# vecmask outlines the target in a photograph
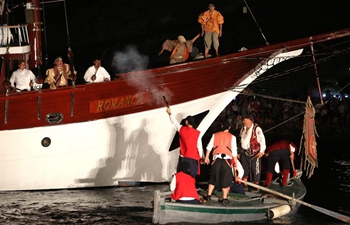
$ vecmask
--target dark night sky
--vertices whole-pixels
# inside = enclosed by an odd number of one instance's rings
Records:
[[[149,57],[150,67],[155,66],[167,60],[167,56],[157,56],[165,39],[174,39],[180,34],[190,39],[200,32],[200,26],[197,21],[198,15],[207,9],[208,3],[214,3],[217,10],[223,14],[225,21],[223,28],[223,36],[220,40],[220,54],[235,52],[242,47],[251,48],[266,44],[251,15],[243,13],[244,0],[226,0],[214,1],[192,0],[130,0],[126,1],[114,0],[66,0],[70,44],[74,52],[77,71],[84,73],[87,67],[92,64],[93,59],[101,56],[106,49],[103,65],[107,68],[111,68],[111,60],[115,51],[121,51],[128,45],[135,45],[141,53]],[[317,0],[246,0],[263,32],[267,40],[271,44],[350,27],[350,0],[336,0],[324,2]],[[63,2],[44,4],[45,21],[44,25],[47,37],[47,49],[43,55],[47,54],[49,67],[57,55],[66,57],[68,42]],[[197,46],[201,51],[204,43],[199,38]],[[22,13],[18,9],[16,13]]]
[[[130,0],[126,1],[104,0],[97,1],[87,0],[82,1],[72,0],[66,0],[67,8],[68,22],[71,44],[78,61],[91,61],[96,57],[100,57],[106,48],[107,56],[112,55],[114,51],[123,49],[124,45],[131,44],[136,45],[141,53],[149,56],[151,61],[159,50],[163,41],[168,38],[175,38],[182,33],[188,39],[193,37],[201,30],[196,17],[205,10],[211,1],[189,0],[179,0],[175,1],[165,0]],[[271,0],[246,0],[250,7],[266,38],[271,44],[344,28],[350,27],[350,19],[349,15],[350,1],[346,0],[339,0],[323,2],[314,0],[295,0],[291,1]],[[213,2],[225,18],[224,30],[220,48],[222,54],[236,51],[243,46],[249,48],[266,44],[250,14],[244,14],[242,9],[244,5],[244,0],[221,0]],[[67,37],[65,24],[63,3],[45,4],[47,41],[49,58],[54,58],[57,54],[64,55],[67,45]],[[202,48],[202,42],[197,46]]]

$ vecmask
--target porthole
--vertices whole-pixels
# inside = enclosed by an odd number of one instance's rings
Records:
[[[47,147],[50,146],[51,142],[51,139],[48,137],[46,137],[42,139],[41,143],[43,147]]]

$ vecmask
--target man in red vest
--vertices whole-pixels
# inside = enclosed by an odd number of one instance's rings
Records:
[[[182,162],[181,167],[182,171],[178,172],[174,175],[172,180],[170,184],[170,190],[174,192],[169,196],[177,202],[192,204],[196,204],[200,202],[199,200],[200,200],[198,193],[195,186],[195,178],[193,178],[190,174],[190,166],[188,162]]]
[[[297,148],[295,144],[293,142],[285,140],[281,140],[271,145],[267,150],[268,163],[265,184],[264,182],[264,186],[270,186],[273,176],[275,165],[279,161],[282,165],[282,186],[286,186],[287,184],[288,178],[290,171],[290,162],[294,160],[294,153]],[[293,171],[295,177],[296,173],[297,172]]]
[[[248,115],[244,117],[243,122],[244,126],[242,128],[240,133],[241,139],[241,144],[242,152],[240,152],[240,160],[242,164],[244,171],[243,181],[248,181],[248,176],[255,184],[259,184],[261,176],[261,157],[264,156],[265,151],[266,147],[265,138],[261,128],[255,122],[254,124],[254,119],[252,115]],[[257,192],[259,190],[254,188],[253,192]]]
[[[177,171],[178,172],[182,171],[181,166],[181,162],[188,162],[190,165],[190,172],[191,176],[195,177],[200,174],[199,170],[200,166],[199,160],[201,159],[203,154],[203,150],[202,143],[199,131],[195,129],[196,125],[192,116],[187,116],[185,120],[185,125],[180,125],[173,117],[171,111],[169,107],[167,107],[167,112],[174,127],[179,133],[180,139],[180,155],[178,164]]]
[[[229,203],[228,196],[233,179],[232,166],[233,168],[231,161],[233,161],[235,166],[233,170],[237,170],[237,150],[236,137],[229,132],[230,126],[230,122],[226,121],[221,125],[222,131],[217,133],[213,134],[211,139],[207,146],[206,156],[204,162],[209,165],[210,161],[209,156],[212,150],[213,161],[212,163],[210,177],[208,183],[208,191],[207,196],[204,197],[205,200],[211,200],[211,195],[214,190],[215,186],[221,187],[222,191],[222,199],[219,199],[219,202],[224,203]]]

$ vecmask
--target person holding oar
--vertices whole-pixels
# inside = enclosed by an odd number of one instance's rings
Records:
[[[271,183],[273,176],[275,165],[278,162],[280,162],[282,169],[282,181],[281,185],[286,187],[288,179],[288,178],[290,171],[290,166],[292,163],[293,169],[293,175],[296,176],[296,170],[295,170],[293,161],[294,159],[294,153],[297,149],[296,145],[292,142],[287,140],[282,140],[277,142],[276,142],[269,147],[266,152],[267,157],[268,161],[267,169],[266,178],[264,185],[264,186],[269,187]]]

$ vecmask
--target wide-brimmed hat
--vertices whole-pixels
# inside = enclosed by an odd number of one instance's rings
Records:
[[[184,36],[180,35],[179,37],[178,35],[178,41],[183,43],[187,41],[186,40]]]

